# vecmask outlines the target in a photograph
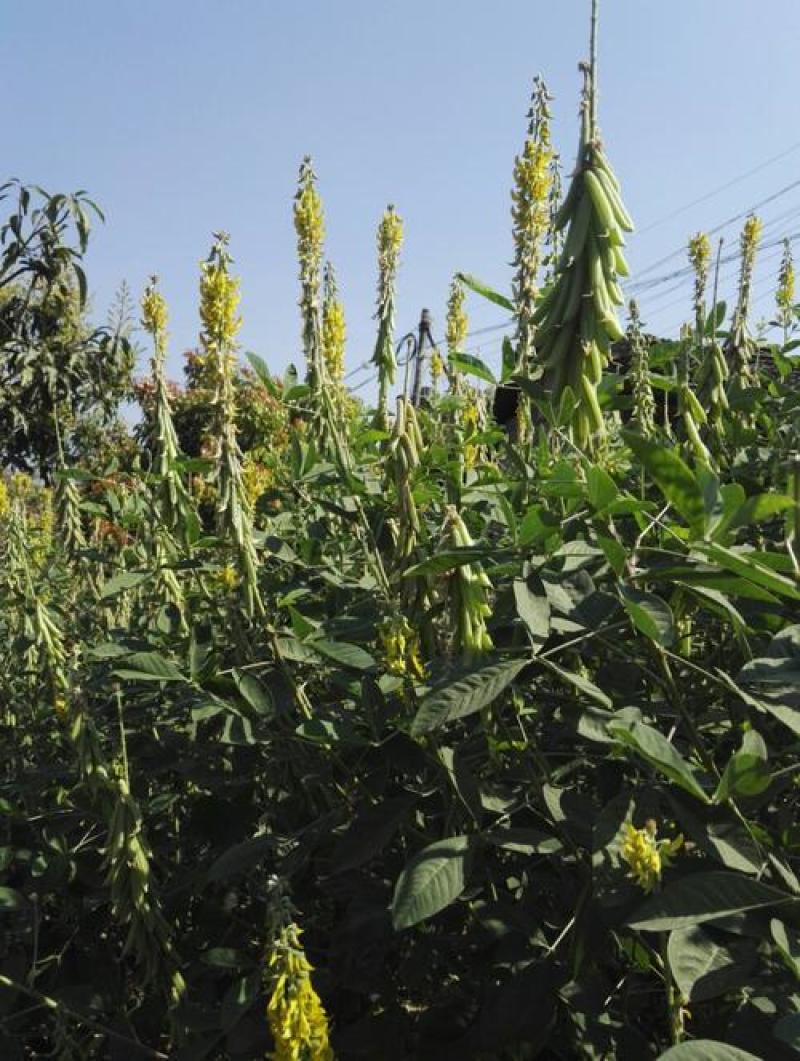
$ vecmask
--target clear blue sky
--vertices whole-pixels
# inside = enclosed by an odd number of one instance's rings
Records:
[[[350,368],[370,357],[373,338],[374,230],[384,205],[393,201],[407,223],[398,308],[398,333],[414,326],[422,305],[430,307],[441,336],[448,283],[454,270],[472,271],[503,290],[510,285],[509,187],[513,158],[523,139],[531,78],[541,71],[554,93],[554,137],[568,167],[573,163],[579,78],[576,64],[587,51],[588,0],[407,0],[381,3],[363,0],[51,0],[37,5],[0,0],[0,65],[7,104],[3,132],[4,172],[55,190],[88,189],[106,211],[108,221],[96,234],[88,265],[96,317],[102,317],[123,277],[138,295],[149,273],[158,271],[172,311],[171,369],[177,375],[181,351],[196,341],[197,262],[206,255],[212,230],[226,228],[243,282],[243,347],[258,351],[276,371],[300,355],[291,203],[298,164],[305,153],[313,155],[327,212],[329,254],[337,268],[348,314]],[[722,221],[800,178],[800,148],[668,222],[649,227],[683,205],[800,142],[796,81],[800,4],[792,0],[602,0],[600,118],[606,145],[641,233],[629,241],[634,274],[682,245],[690,232]],[[674,326],[688,315],[688,300],[665,284],[642,296],[644,317],[656,330]],[[800,188],[763,208],[768,238],[797,230]],[[756,289],[757,311],[769,313],[769,280],[777,267],[776,250],[766,252]],[[502,322],[504,312],[472,298],[473,328]],[[482,354],[496,365],[499,334],[481,336]],[[658,275],[683,261],[676,259],[648,275]],[[731,244],[737,226],[724,230]]]

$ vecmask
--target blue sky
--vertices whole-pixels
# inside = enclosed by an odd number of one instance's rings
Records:
[[[441,336],[448,284],[454,270],[471,271],[504,291],[510,286],[509,187],[514,155],[523,140],[530,81],[541,71],[554,93],[554,139],[570,168],[577,138],[578,62],[586,53],[589,0],[412,0],[378,3],[373,0],[80,0],[34,5],[0,2],[0,62],[7,103],[3,141],[6,174],[56,190],[88,189],[106,211],[107,223],[97,230],[88,262],[95,316],[102,317],[123,277],[138,295],[149,273],[158,271],[172,311],[170,369],[178,375],[181,351],[197,341],[197,268],[215,229],[229,230],[243,293],[242,347],[259,352],[276,372],[300,355],[291,203],[298,164],[305,153],[313,155],[326,208],[329,254],[337,268],[348,315],[350,368],[370,357],[373,342],[374,230],[385,204],[393,202],[407,223],[398,301],[398,334],[415,326],[421,306],[429,306]],[[629,244],[633,275],[680,248],[697,227],[712,227],[800,179],[800,138],[795,85],[800,4],[793,0],[605,0],[601,5],[600,125],[638,231]],[[642,294],[643,316],[653,330],[674,329],[689,314],[688,283],[676,291],[666,283]],[[762,208],[769,241],[799,229],[800,186]],[[767,314],[779,249],[766,250],[756,285],[756,312]],[[505,313],[475,298],[470,303],[472,328],[501,324]],[[498,364],[500,331],[471,339],[488,362]],[[760,170],[665,222],[674,211],[758,166]],[[684,262],[676,257],[645,276],[659,276]],[[732,249],[739,224],[722,231]]]

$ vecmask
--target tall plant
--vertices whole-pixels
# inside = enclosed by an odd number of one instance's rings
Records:
[[[231,257],[227,249],[229,237],[224,233],[216,233],[209,257],[201,266],[200,291],[200,314],[203,328],[202,339],[204,348],[212,366],[215,383],[214,406],[215,410],[216,466],[215,474],[217,531],[232,547],[238,561],[244,612],[251,616],[263,612],[257,577],[258,561],[253,538],[252,512],[243,478],[242,456],[237,437],[234,381],[236,338],[241,322],[238,310],[240,297],[238,280],[230,274]]]
[[[534,315],[537,331],[537,356],[544,368],[543,381],[552,403],[558,407],[568,387],[575,401],[570,423],[573,440],[581,449],[594,449],[605,439],[606,427],[597,394],[612,342],[624,336],[616,314],[624,299],[617,279],[629,273],[623,252],[625,232],[633,231],[633,223],[622,202],[619,183],[602,148],[596,121],[596,63],[593,44],[593,62],[584,69],[584,85],[581,107],[581,130],[577,163],[566,198],[556,219],[556,229],[567,233],[552,286],[540,302]]]
[[[762,223],[758,217],[751,215],[746,219],[740,238],[740,268],[737,300],[730,332],[725,348],[725,353],[729,367],[731,384],[741,389],[751,385],[754,380],[754,365],[756,345],[749,327],[749,315],[753,273],[756,256],[762,233]]]
[[[378,422],[384,429],[388,424],[388,401],[389,389],[395,382],[397,366],[394,343],[396,281],[400,252],[403,240],[403,222],[391,203],[386,209],[379,224],[377,234],[378,266],[378,280],[376,318],[378,322],[378,329],[372,361],[378,372],[379,391],[378,402]]]

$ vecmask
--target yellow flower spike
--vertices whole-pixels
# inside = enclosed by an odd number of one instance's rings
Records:
[[[444,372],[444,366],[442,358],[439,352],[438,348],[434,348],[431,354],[431,363],[430,368],[433,385],[436,387]]]
[[[152,336],[157,352],[160,353],[164,350],[167,336],[168,312],[166,300],[157,287],[158,277],[154,274],[150,279],[141,300],[141,308],[142,312],[141,321],[143,328]]]
[[[784,242],[784,249],[779,274],[779,280],[776,295],[776,304],[781,315],[788,318],[792,312],[795,301],[795,273],[790,242],[787,238]]]
[[[743,228],[742,237],[742,249],[743,253],[753,252],[756,250],[761,237],[763,225],[760,219],[754,215],[750,215],[746,220]]]
[[[30,476],[23,472],[16,472],[11,476],[10,493],[12,498],[22,500],[28,497],[32,493],[33,487],[33,482]]]
[[[267,1009],[267,1017],[274,1044],[274,1051],[270,1056],[273,1061],[335,1061],[329,1042],[328,1018],[311,980],[312,967],[305,956],[300,939],[300,930],[293,922],[282,929],[271,950],[267,965],[268,980],[271,984],[271,993]]]
[[[315,273],[319,270],[322,256],[325,234],[324,215],[322,201],[316,186],[316,177],[313,170],[310,158],[306,157],[301,165],[297,191],[294,204],[294,223],[297,236],[298,255],[302,269]]]
[[[706,273],[709,265],[711,254],[711,247],[710,240],[707,234],[703,232],[699,232],[690,239],[689,244],[689,256],[690,262],[696,273]]]
[[[341,384],[343,379],[346,336],[344,308],[339,298],[333,266],[327,263],[324,276],[324,291],[322,325],[322,352],[332,383]]]
[[[630,867],[628,875],[648,894],[660,883],[663,868],[669,865],[672,857],[676,854],[683,844],[683,837],[680,835],[673,839],[657,840],[657,824],[649,819],[644,828],[638,829],[631,823],[625,823],[625,838],[621,847],[620,856]]]
[[[467,314],[464,308],[465,294],[463,287],[458,279],[454,279],[451,284],[447,305],[446,327],[445,332],[448,351],[454,353],[461,351],[467,335],[469,323]]]
[[[10,503],[9,492],[6,480],[2,477],[0,477],[0,519],[4,519],[10,512]]]
[[[390,619],[383,623],[379,631],[379,635],[384,648],[386,666],[388,673],[401,677],[408,675],[417,678],[424,678],[424,665],[420,658],[419,637],[403,615],[398,618]]]
[[[379,226],[377,239],[380,264],[386,264],[387,270],[393,272],[396,267],[396,263],[403,241],[403,222],[401,218],[396,212],[393,205],[389,205],[383,215]]]
[[[238,278],[232,277],[229,272],[230,257],[227,252],[228,236],[224,233],[218,233],[208,260],[201,263],[200,292],[200,316],[203,328],[203,342],[207,351],[230,353],[241,325],[241,319],[238,313],[240,298]]]
[[[512,287],[516,324],[515,338],[517,371],[525,375],[529,372],[534,354],[536,326],[533,319],[539,291],[539,276],[544,241],[550,222],[553,149],[550,140],[550,95],[543,81],[537,77],[534,82],[527,136],[521,152],[514,161],[511,207],[514,248],[514,275]],[[525,400],[521,403],[519,426],[522,438],[526,437],[529,429],[527,404]]]

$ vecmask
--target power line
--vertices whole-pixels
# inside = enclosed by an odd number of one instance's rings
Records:
[[[734,215],[708,231],[708,236],[715,235],[737,221],[747,217],[762,207],[776,200],[791,191],[800,186],[800,179],[798,179],[764,199],[754,204],[743,211]],[[666,263],[672,260],[685,252],[685,245],[674,251],[643,269],[638,270],[638,276],[644,276]],[[639,286],[639,283],[630,286]]]
[[[747,179],[751,176],[765,169],[800,149],[800,140],[785,150],[762,163],[728,181],[709,192],[681,206],[639,230],[639,235],[644,234],[664,224],[694,207],[708,201],[724,191]]]

